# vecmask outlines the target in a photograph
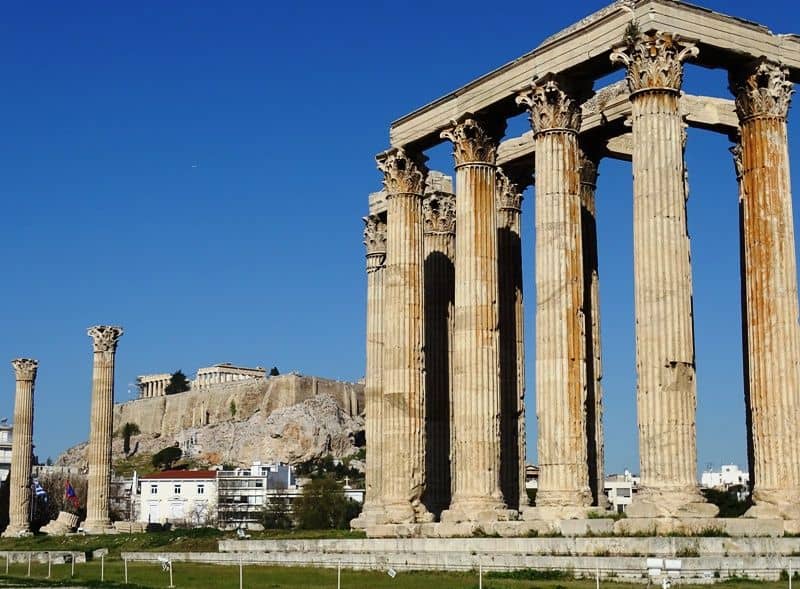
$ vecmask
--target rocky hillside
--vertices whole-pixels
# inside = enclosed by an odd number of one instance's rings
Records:
[[[292,463],[306,462],[329,454],[337,458],[353,455],[364,442],[364,418],[343,409],[340,402],[331,395],[323,393],[301,402],[268,412],[257,409],[247,417],[241,420],[232,415],[225,421],[183,428],[173,434],[143,433],[131,439],[132,455],[153,454],[165,447],[177,444],[183,449],[185,456],[202,465],[229,464],[245,466],[257,460],[266,462],[277,461]],[[86,466],[88,444],[83,443],[68,450],[57,459],[57,465]],[[115,463],[127,458],[123,451],[123,440],[116,436],[113,443],[113,455]],[[123,425],[115,422],[118,429]]]

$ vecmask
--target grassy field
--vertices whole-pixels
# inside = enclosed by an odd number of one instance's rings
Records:
[[[46,581],[47,565],[36,564],[32,566],[31,578],[27,578],[27,565],[15,564],[10,567],[9,576],[0,574],[0,586],[80,586],[136,589],[165,588],[169,586],[169,574],[164,572],[155,564],[130,564],[128,568],[129,585],[125,585],[123,565],[119,560],[111,559],[105,566],[105,583],[100,583],[100,562],[76,565],[76,577],[70,580],[70,565],[53,565],[51,580]],[[341,589],[474,589],[478,587],[477,573],[433,573],[401,572],[393,579],[383,572],[361,572],[342,570]],[[243,587],[265,589],[312,589],[337,587],[337,570],[248,566],[243,570]],[[239,567],[181,563],[175,563],[173,574],[174,586],[180,589],[239,589]],[[483,589],[595,589],[594,581],[576,581],[564,579],[517,579],[497,578],[490,574],[484,576]],[[745,589],[755,587],[763,589],[775,589],[787,587],[787,583],[761,583],[750,581],[729,581],[718,586],[728,589]],[[641,589],[642,585],[618,584],[609,582],[601,582],[601,587],[612,589]],[[681,588],[687,589],[700,587],[680,584]]]

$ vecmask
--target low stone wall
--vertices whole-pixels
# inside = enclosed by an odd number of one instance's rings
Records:
[[[194,562],[224,565],[268,565],[328,568],[339,567],[357,570],[387,570],[391,568],[397,571],[425,570],[476,571],[481,566],[484,572],[526,569],[563,571],[580,578],[593,578],[598,574],[604,578],[647,583],[646,557],[654,554],[630,556],[597,555],[610,553],[619,542],[619,538],[590,539],[596,555],[565,555],[536,553],[549,547],[547,542],[485,539],[439,540],[362,540],[222,541],[219,553],[123,553],[122,557],[130,561],[156,562],[159,557],[166,557],[176,562]],[[681,556],[680,548],[677,555],[682,562],[681,582],[714,583],[735,577],[759,580],[778,580],[782,571],[800,566],[800,557],[781,555],[759,556]],[[676,556],[675,548],[692,539],[668,538],[641,538],[638,549],[651,547],[667,556]],[[579,545],[564,539],[552,539],[549,549],[578,550]],[[771,543],[752,545],[752,549],[769,550]],[[788,551],[792,546],[779,546],[780,551]],[[716,544],[713,549],[722,551],[722,545]],[[747,546],[737,546],[741,550],[746,550]],[[726,539],[701,539],[721,541]]]

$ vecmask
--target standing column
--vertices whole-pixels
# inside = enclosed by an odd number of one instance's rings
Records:
[[[581,231],[578,133],[581,123],[581,112],[577,92],[555,76],[549,75],[533,83],[532,90],[517,99],[529,106],[536,145],[536,276],[537,298],[536,329],[536,401],[539,430],[538,445],[540,472],[534,517],[546,519],[553,517],[568,517],[592,504],[587,462],[585,332],[583,270]]]
[[[384,319],[383,442],[385,449],[382,486],[387,523],[405,523],[431,521],[432,517],[422,503],[425,480],[425,401],[422,358],[423,352],[423,232],[422,201],[426,169],[401,149],[395,149],[378,156],[378,167],[384,174],[384,183],[387,194],[387,250],[384,291]]]
[[[497,172],[498,222],[499,336],[500,360],[501,416],[501,482],[503,495],[509,507],[516,509],[529,505],[525,485],[525,411],[524,330],[521,234],[520,221],[523,191],[532,180],[530,173],[522,180],[509,178],[499,167]]]
[[[16,537],[32,535],[30,528],[31,474],[33,445],[32,441],[33,425],[33,407],[34,385],[37,372],[38,362],[32,359],[17,359],[12,361],[16,379],[16,384],[10,477],[9,523],[2,537]]]
[[[749,370],[749,406],[753,455],[753,506],[747,516],[800,520],[800,438],[796,432],[800,414],[800,336],[795,248],[787,132],[787,119],[793,88],[787,68],[763,59],[731,72],[731,89],[736,97],[736,107],[741,125],[741,163],[742,235],[744,260],[743,289],[745,294],[747,363]]]
[[[450,504],[451,494],[451,427],[450,418],[451,384],[450,348],[452,337],[454,294],[455,196],[450,193],[436,191],[426,195],[423,201],[425,258],[424,267],[425,378],[427,451],[426,462],[426,481],[425,504],[437,516]]]
[[[109,492],[111,469],[113,418],[114,378],[115,354],[117,343],[123,332],[121,327],[100,325],[90,328],[87,334],[93,338],[93,370],[89,457],[87,508],[86,520],[83,526],[87,533],[102,533],[110,527],[109,510]]]
[[[595,195],[597,182],[598,158],[590,157],[581,150],[580,157],[580,173],[581,227],[583,258],[584,311],[586,318],[585,329],[586,333],[585,344],[587,403],[587,455],[589,470],[589,483],[594,505],[606,507],[608,503],[604,493],[604,457],[602,380],[598,260]]]
[[[651,31],[614,48],[611,61],[626,64],[632,105],[634,197],[634,255],[637,371],[638,377],[637,400],[642,488],[627,514],[632,517],[687,516],[714,516],[717,508],[705,502],[698,489],[696,477],[696,394],[690,244],[687,228],[683,125],[679,104],[683,70],[682,62],[698,54],[696,46],[668,33]]]
[[[456,473],[453,499],[449,509],[442,514],[442,522],[454,523],[465,521],[489,522],[515,517],[515,512],[507,510],[500,484],[500,405],[498,313],[496,153],[502,129],[488,129],[475,119],[467,116],[442,133],[442,137],[453,141],[457,177],[455,260],[455,313],[453,367],[453,407],[455,426],[457,430],[455,450]]]
[[[382,357],[384,349],[383,318],[383,297],[386,254],[386,223],[379,215],[370,215],[365,218],[364,241],[366,248],[367,294],[365,398],[365,430],[368,447],[366,459],[366,486],[364,504],[361,514],[351,524],[352,528],[363,529],[368,525],[384,523],[382,490],[381,485],[383,458],[383,439],[382,422],[383,418]]]

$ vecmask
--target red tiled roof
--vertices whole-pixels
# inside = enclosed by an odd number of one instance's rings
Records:
[[[211,470],[169,470],[149,474],[141,476],[139,480],[164,479],[216,479],[217,471]]]

